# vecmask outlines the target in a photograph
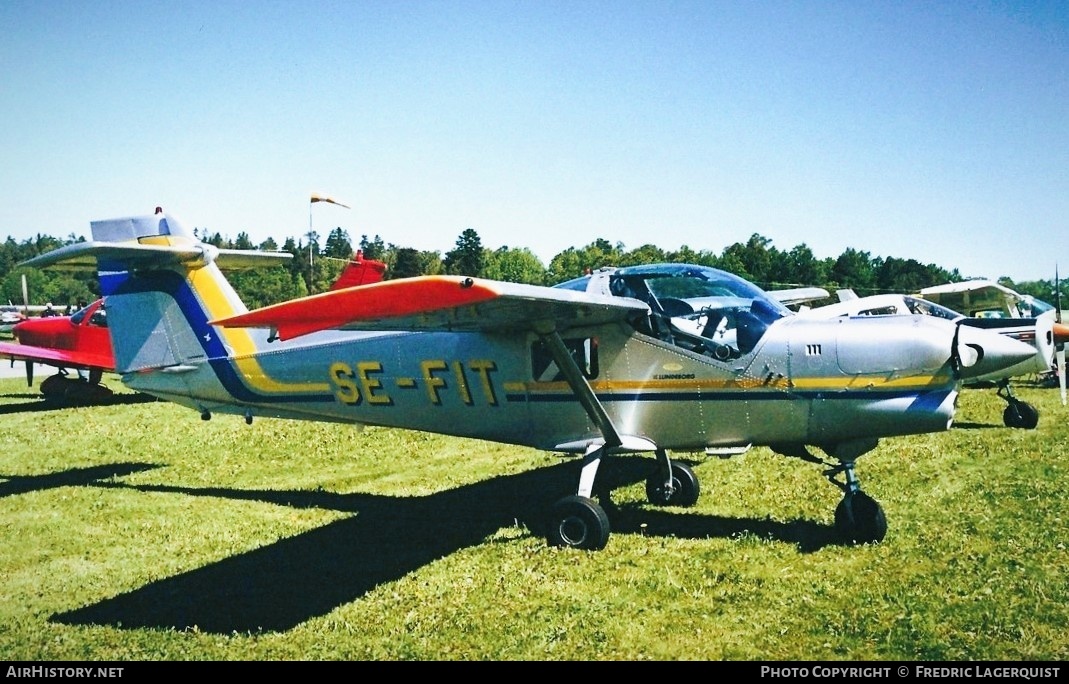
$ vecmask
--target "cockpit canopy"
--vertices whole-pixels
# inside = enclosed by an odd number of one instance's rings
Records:
[[[709,267],[686,264],[656,264],[619,268],[603,268],[591,274],[559,284],[558,288],[633,298],[648,303],[651,311],[649,317],[634,322],[637,330],[695,352],[726,360],[744,355],[753,350],[770,325],[776,320],[793,314],[785,306],[751,283],[730,273]]]

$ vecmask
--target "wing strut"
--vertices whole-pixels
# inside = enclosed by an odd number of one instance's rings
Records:
[[[607,413],[564,343],[558,331],[554,330],[549,333],[538,333],[548,347],[552,357],[571,388],[591,419],[601,432],[605,441],[604,446],[610,448],[621,446],[623,441]]]

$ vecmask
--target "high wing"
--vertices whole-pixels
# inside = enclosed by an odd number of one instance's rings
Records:
[[[917,296],[941,304],[971,317],[1031,317],[1030,313],[1021,312],[1020,307],[1025,298],[1020,294],[996,282],[987,280],[968,280],[925,288],[918,291]]]
[[[53,349],[15,343],[0,342],[0,356],[11,359],[44,364],[62,368],[74,369],[97,370],[112,373],[115,369],[113,356],[77,350]]]
[[[598,295],[576,291],[456,276],[424,276],[387,281],[327,292],[262,308],[240,315],[212,321],[213,325],[235,328],[246,327],[271,328],[278,339],[284,340],[323,330],[432,330],[462,332],[534,330],[540,332],[563,331],[571,328],[626,320],[629,316],[649,313],[648,305],[635,299]]]

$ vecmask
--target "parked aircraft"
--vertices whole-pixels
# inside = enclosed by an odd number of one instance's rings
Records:
[[[481,439],[583,455],[577,490],[549,507],[547,541],[553,546],[601,550],[609,541],[608,488],[597,474],[603,457],[621,453],[653,453],[655,466],[646,483],[647,499],[654,505],[693,506],[700,492],[693,468],[669,455],[767,445],[777,452],[826,465],[824,475],[844,492],[835,512],[835,527],[847,543],[882,541],[888,527],[882,507],[861,489],[855,462],[885,437],[948,430],[961,379],[998,371],[1032,356],[1033,347],[1000,335],[928,316],[820,320],[797,316],[752,283],[717,269],[679,263],[600,270],[552,288],[456,276],[423,276],[340,289],[248,311],[224,277],[221,267],[280,255],[218,249],[202,243],[170,215],[92,221],[92,241],[67,246],[27,261],[28,266],[79,268],[96,265],[106,300],[117,369],[128,387],[198,410],[204,420],[216,413],[241,415],[250,423],[257,416],[389,426]],[[811,447],[820,448],[833,462],[814,456]],[[690,331],[674,324],[678,320],[691,321]]]
[[[1051,370],[1057,347],[1069,340],[1069,327],[1056,322],[1053,316],[1044,315],[1037,318],[969,317],[958,311],[914,295],[886,294],[858,297],[851,290],[839,290],[840,302],[807,310],[801,315],[827,319],[841,317],[893,315],[928,315],[956,322],[962,325],[988,330],[1032,345],[1034,351],[1032,357],[1014,365],[991,373],[974,375],[969,379],[969,383],[994,382],[998,387],[998,395],[1008,403],[1003,414],[1004,424],[1009,427],[1032,429],[1038,425],[1039,412],[1034,406],[1021,400],[1013,394],[1010,381],[1013,377],[1048,374]]]
[[[1057,271],[1055,276],[1056,306],[1029,295],[1019,293],[994,281],[986,280],[970,280],[926,288],[919,291],[918,296],[962,312],[971,317],[1004,319],[1009,318],[1047,318],[1055,321],[1058,326],[1062,324],[1061,315],[1060,292]],[[1056,345],[1057,373],[1061,387],[1062,403],[1066,404],[1064,339]]]
[[[87,403],[109,398],[113,392],[100,382],[104,372],[114,372],[115,366],[103,299],[99,299],[71,315],[28,318],[13,326],[14,342],[0,342],[0,357],[24,361],[26,370],[27,386],[32,385],[35,364],[54,366],[58,372],[41,383],[40,391],[46,399],[74,403]],[[69,371],[77,371],[77,375],[72,377]]]
[[[1054,306],[1028,295],[1021,294],[994,281],[978,279],[975,279],[924,288],[918,291],[917,296],[942,305],[970,317],[989,318],[1024,318],[1055,317]]]

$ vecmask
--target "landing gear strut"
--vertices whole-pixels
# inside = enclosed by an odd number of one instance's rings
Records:
[[[1035,429],[1038,423],[1039,414],[1037,409],[1031,405],[1019,399],[1014,395],[1007,379],[1001,379],[998,384],[997,394],[1007,402],[1003,415],[1004,424],[1011,428]]]

